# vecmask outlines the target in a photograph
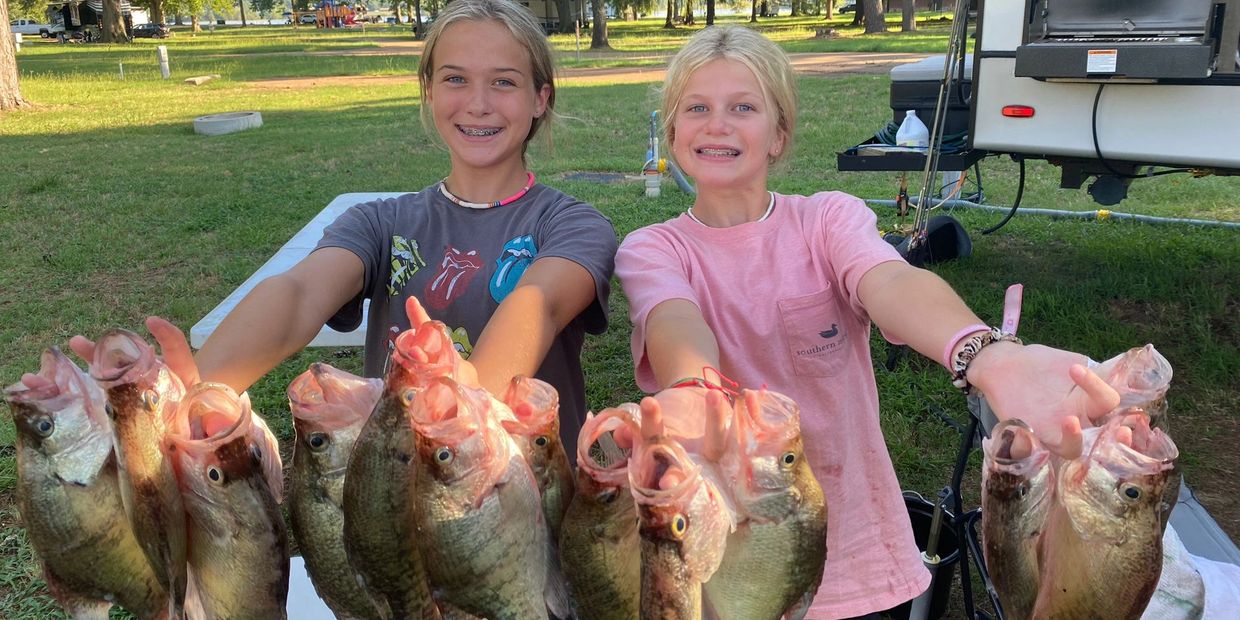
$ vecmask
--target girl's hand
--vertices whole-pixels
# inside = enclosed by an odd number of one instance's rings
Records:
[[[186,388],[198,383],[200,379],[199,370],[194,360],[192,351],[182,331],[170,322],[158,316],[149,316],[144,323],[159,345],[163,361],[180,379]],[[81,335],[74,335],[69,342],[70,349],[89,365],[94,360],[95,342]]]
[[[1087,358],[1083,355],[1039,345],[1023,346],[1007,342],[998,342],[985,347],[970,365],[967,373],[969,383],[981,391],[999,420],[1019,418],[1029,425],[1051,452],[1065,459],[1077,458],[1082,451],[1082,427],[1094,427],[1094,421],[1117,407],[1121,396],[1101,378],[1086,368]]]

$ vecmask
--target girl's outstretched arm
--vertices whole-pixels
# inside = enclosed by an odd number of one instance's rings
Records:
[[[343,248],[325,247],[314,251],[288,271],[260,282],[225,318],[194,357],[202,380],[221,382],[241,392],[287,358],[305,347],[334,313],[360,293],[363,283],[363,262],[352,252]]]
[[[718,369],[720,365],[720,355],[716,337],[706,322],[698,306],[686,299],[670,299],[655,306],[647,317],[645,331],[645,352],[653,370],[660,389],[668,387],[677,380],[688,377],[703,377],[705,367]]]
[[[1085,368],[1087,356],[1040,345],[1024,346],[1010,342],[997,342],[983,348],[968,367],[968,383],[983,392],[999,419],[1020,418],[1030,425],[1052,450],[1067,458],[1074,458],[1080,449],[1081,428],[1118,405],[1119,395],[1096,375]],[[903,342],[924,355],[941,363],[944,350],[960,330],[982,323],[946,282],[934,274],[899,261],[890,261],[876,266],[861,278],[857,293],[872,321],[880,327],[889,339]],[[950,353],[953,357],[965,343],[961,339]]]
[[[540,367],[556,336],[571,321],[588,308],[597,297],[594,279],[587,269],[574,261],[557,257],[539,258],[525,271],[515,289],[505,297],[481,333],[469,359],[477,372],[480,383],[494,394],[502,394],[513,377],[518,375],[533,376]]]

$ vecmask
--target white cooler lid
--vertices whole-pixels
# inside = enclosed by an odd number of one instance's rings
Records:
[[[896,66],[889,70],[892,82],[925,81],[937,82],[942,80],[945,55],[934,55],[916,62]],[[971,82],[973,54],[965,54],[965,80]]]

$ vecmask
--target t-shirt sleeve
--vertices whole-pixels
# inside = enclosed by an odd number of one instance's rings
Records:
[[[593,334],[600,334],[606,331],[608,323],[608,303],[611,279],[615,266],[615,255],[617,248],[617,237],[610,220],[589,204],[575,201],[569,205],[559,209],[542,224],[537,258],[558,257],[573,261],[587,270],[593,279],[596,292],[595,299],[579,317],[586,332]]]
[[[676,252],[671,240],[662,232],[649,226],[629,234],[621,245],[616,257],[616,271],[628,300],[630,319],[632,323],[631,350],[637,384],[644,391],[655,392],[659,387],[646,353],[645,325],[650,312],[662,302],[673,299],[684,299],[698,305],[698,299],[689,281],[683,262]]]
[[[823,241],[823,247],[835,272],[835,277],[840,285],[853,312],[862,317],[868,317],[868,313],[862,304],[857,293],[861,279],[874,267],[885,262],[904,260],[892,245],[885,241],[877,232],[877,216],[860,198],[838,192],[828,192],[815,195],[813,199],[826,201],[827,207],[821,210],[822,218],[818,238]]]
[[[328,326],[338,331],[347,332],[356,329],[362,322],[363,301],[371,287],[372,283],[380,280],[379,271],[383,264],[380,254],[384,245],[381,241],[383,226],[380,216],[383,212],[393,210],[388,201],[374,201],[353,206],[340,215],[334,222],[327,226],[315,250],[331,247],[341,248],[351,251],[362,261],[364,268],[364,283],[358,294],[339,309],[327,322]]]

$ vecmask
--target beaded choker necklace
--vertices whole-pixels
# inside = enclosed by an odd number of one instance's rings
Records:
[[[768,192],[770,196],[768,207],[765,213],[754,222],[761,222],[769,218],[773,211],[774,205],[774,196],[773,192]],[[690,219],[705,226],[708,226],[693,214],[691,206],[686,212]]]
[[[439,189],[442,195],[452,202],[460,206],[473,209],[484,209],[503,206],[513,203],[523,197],[532,187],[535,183],[535,175],[531,172],[527,172],[527,181],[525,186],[520,190],[514,194],[504,199],[489,203],[483,203],[469,202],[461,199],[451,193],[446,186],[446,178],[439,183]]]

